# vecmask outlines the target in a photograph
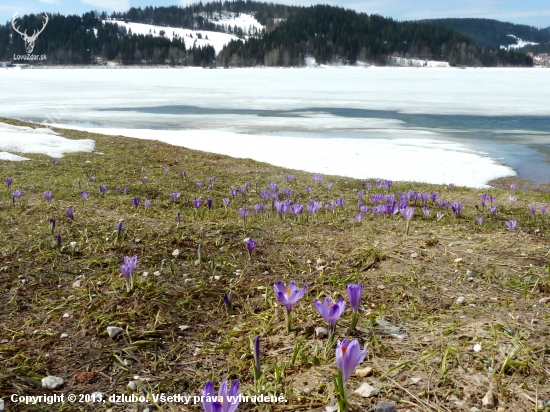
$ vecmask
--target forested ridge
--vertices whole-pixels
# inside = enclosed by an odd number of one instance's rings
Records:
[[[90,64],[98,61],[97,58],[119,61],[126,64],[134,64],[139,63],[156,64],[169,62],[199,66],[215,60],[215,51],[213,47],[209,46],[201,48],[186,48],[184,39],[178,38],[171,40],[161,36],[129,34],[124,27],[114,24],[103,24],[101,20],[107,18],[105,14],[99,15],[94,12],[89,12],[81,16],[73,15],[66,16],[58,14],[50,14],[46,29],[38,36],[33,52],[34,55],[46,55],[48,60],[40,64]],[[26,55],[25,44],[19,34],[15,33],[10,22],[0,27],[0,60],[12,60],[14,55]],[[26,29],[28,34],[32,34],[34,29],[41,30],[44,20],[42,15],[26,15],[17,20],[17,26]]]
[[[423,22],[447,28],[463,34],[471,39],[480,46],[492,49],[497,49],[501,46],[507,46],[512,44],[516,44],[516,40],[508,35],[513,35],[525,41],[540,43],[550,43],[550,28],[544,29],[539,29],[531,26],[515,24],[491,19],[465,18],[448,18],[446,19],[440,19],[422,20]]]
[[[305,55],[311,55],[320,63],[340,62],[353,63],[359,60],[370,63],[384,65],[390,56],[448,61],[452,65],[477,66],[532,66],[532,60],[523,54],[500,50],[492,51],[476,45],[474,41],[463,35],[449,29],[422,22],[400,22],[377,15],[369,15],[337,7],[319,5],[305,8],[291,14],[285,22],[261,38],[249,40],[245,43],[240,41],[233,41],[224,48],[221,55],[221,63],[225,66],[252,66],[256,65],[277,66],[298,66],[303,64]]]
[[[384,66],[393,57],[446,61],[455,66],[532,66],[532,60],[523,53],[480,46],[469,36],[427,21],[413,22],[400,22],[377,15],[369,15],[338,7],[325,6],[300,7],[250,1],[238,0],[222,2],[200,3],[185,7],[158,7],[132,8],[123,13],[101,14],[90,12],[80,16],[51,15],[47,27],[36,42],[33,55],[47,55],[48,60],[40,64],[90,64],[113,59],[124,64],[164,64],[236,67],[264,65],[269,66],[302,66],[306,56],[313,56],[318,63],[354,63],[358,61]],[[123,26],[115,24],[104,24],[102,20],[109,19],[199,30],[232,30],[222,23],[229,13],[236,15],[243,13],[254,15],[266,28],[263,32],[238,31],[233,28],[232,33],[248,40],[232,40],[217,57],[212,46],[200,48],[186,44],[183,38],[170,39],[161,36],[129,34]],[[8,22],[0,27],[0,60],[11,60],[13,55],[26,55],[25,44]],[[18,24],[30,32],[43,26],[42,15],[22,16]],[[474,19],[446,19],[451,20],[478,20]],[[549,32],[541,30],[549,36]]]

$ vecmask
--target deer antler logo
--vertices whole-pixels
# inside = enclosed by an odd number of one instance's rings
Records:
[[[18,11],[13,15],[11,23],[14,29],[18,34],[20,34],[25,43],[25,47],[28,54],[32,53],[35,45],[35,41],[45,28],[49,20],[48,14],[44,14],[45,18],[42,29],[38,31],[34,30],[32,36],[27,35],[27,29],[25,32],[21,32],[18,26],[17,28],[15,22],[18,15]]]

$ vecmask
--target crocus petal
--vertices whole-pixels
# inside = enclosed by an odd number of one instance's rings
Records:
[[[211,381],[207,381],[207,382],[201,394],[202,396],[202,402],[205,412],[213,412],[212,403],[211,401],[207,403],[206,398],[208,397],[211,399],[215,396],[214,387],[213,383]]]

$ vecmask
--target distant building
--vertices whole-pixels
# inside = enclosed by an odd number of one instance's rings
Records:
[[[534,52],[528,52],[527,55],[528,56],[532,58],[534,57]]]
[[[0,67],[7,68],[5,67],[10,67],[12,64],[12,62],[10,61],[1,61],[0,63]]]

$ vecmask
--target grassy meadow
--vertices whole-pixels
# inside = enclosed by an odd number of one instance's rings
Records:
[[[355,339],[369,351],[360,367],[363,376],[353,375],[347,384],[353,411],[372,411],[381,401],[394,402],[400,411],[470,411],[470,407],[508,411],[535,411],[550,395],[549,337],[550,271],[550,216],[541,214],[540,205],[550,205],[550,193],[542,191],[515,191],[516,202],[510,203],[510,189],[475,189],[396,181],[387,189],[375,181],[323,175],[323,182],[314,182],[312,174],[256,162],[190,150],[158,142],[55,129],[67,138],[96,140],[94,153],[69,154],[54,163],[49,156],[24,154],[31,161],[0,163],[0,393],[9,411],[141,411],[145,409],[167,411],[203,410],[201,405],[152,401],[148,404],[111,402],[17,405],[10,402],[10,395],[71,394],[184,394],[198,397],[208,379],[217,387],[225,380],[239,379],[242,394],[283,395],[286,403],[242,402],[238,410],[279,411],[319,410],[336,403],[333,377],[337,372],[334,347],[315,328],[328,326],[315,309],[313,299],[347,297],[347,284],[363,282],[364,292],[356,330],[351,330],[349,304],[336,326],[336,339]],[[437,199],[464,205],[457,218],[450,207],[437,206],[434,201],[408,200],[415,211],[407,230],[402,214],[373,214],[372,196],[410,192],[438,193]],[[259,193],[277,182],[281,200],[308,205],[313,198],[324,203],[315,215],[280,214]],[[278,281],[307,285],[307,293],[292,309],[292,332],[286,332],[284,308],[277,300],[272,286]],[[128,292],[120,268],[126,255],[138,257],[133,290]],[[49,374],[64,378],[64,385],[53,391],[41,388],[41,379]],[[260,335],[261,378],[254,377],[253,340]],[[366,398],[352,392],[365,381],[378,390],[378,395]],[[498,207],[495,214],[479,204],[486,193]],[[222,296],[232,290],[234,311],[228,314]],[[358,192],[364,192],[362,204],[369,209],[359,220]],[[114,340],[108,336],[107,326],[124,329]],[[250,257],[245,243],[251,237],[258,243]],[[344,206],[326,209],[324,205],[341,198]],[[264,202],[265,212],[256,214],[252,206]],[[11,197],[14,190],[24,191],[20,201]],[[46,191],[52,191],[50,204],[43,198]],[[423,204],[431,211],[426,219],[421,209]],[[236,210],[248,208],[246,220]],[[489,393],[493,406],[481,401]],[[10,124],[27,125],[14,120],[0,119]],[[518,221],[512,231],[505,222]],[[169,194],[182,194],[174,202]],[[4,179],[13,178],[9,189]],[[481,226],[474,218],[484,216]],[[197,209],[194,198],[203,201]]]

